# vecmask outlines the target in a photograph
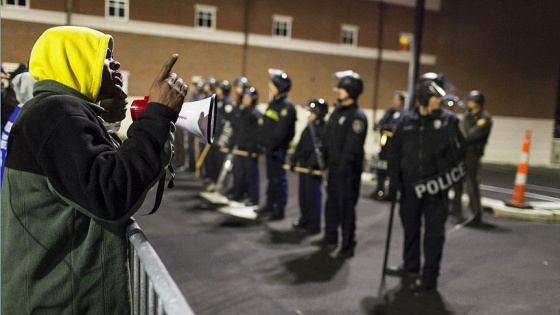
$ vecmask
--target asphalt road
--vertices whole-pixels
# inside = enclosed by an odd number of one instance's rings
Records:
[[[336,251],[330,252],[311,245],[320,235],[308,235],[291,230],[291,223],[298,217],[296,175],[289,174],[290,196],[285,219],[279,222],[250,222],[229,217],[211,208],[201,207],[205,203],[198,196],[203,183],[187,173],[179,173],[175,189],[166,191],[160,210],[152,216],[135,215],[137,220],[196,314],[328,314],[560,314],[560,224],[494,218],[490,212],[483,216],[488,225],[477,228],[466,227],[447,233],[438,290],[431,293],[416,294],[403,288],[397,278],[388,278],[386,290],[379,292],[379,288],[388,223],[390,203],[373,201],[368,196],[373,190],[373,186],[363,185],[357,209],[357,245],[355,257],[346,260],[334,258]],[[511,199],[515,166],[484,165],[482,174],[483,196],[496,199]],[[530,200],[544,197],[560,199],[560,174],[558,169],[529,169],[527,192],[536,194]],[[395,266],[401,262],[402,234],[399,219],[395,216],[388,263]],[[152,208],[154,192],[150,192],[144,207],[145,213]]]

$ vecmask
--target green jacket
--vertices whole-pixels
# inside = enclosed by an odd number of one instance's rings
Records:
[[[128,138],[117,151],[98,116],[102,110],[83,94],[74,89],[53,80],[40,80],[34,86],[34,98],[23,107],[12,128],[9,140],[2,194],[1,240],[2,244],[2,314],[130,314],[130,293],[127,255],[126,222],[140,207],[147,192],[164,172],[165,166],[170,162],[172,134],[178,114],[165,106],[150,102],[145,111],[128,129]]]

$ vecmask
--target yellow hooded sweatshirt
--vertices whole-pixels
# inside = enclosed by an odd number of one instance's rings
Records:
[[[48,29],[42,34],[33,47],[30,58],[30,72],[36,81],[47,80],[54,80],[79,92],[92,102],[96,102],[101,87],[103,64],[107,54],[107,47],[112,47],[113,41],[111,36],[89,28],[73,26],[61,26]]]

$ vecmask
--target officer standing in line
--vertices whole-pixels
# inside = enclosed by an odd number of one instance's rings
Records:
[[[261,143],[265,150],[268,184],[266,195],[266,204],[261,208],[256,211],[261,215],[270,214],[270,221],[282,220],[284,217],[288,191],[286,175],[283,166],[288,147],[295,134],[296,111],[292,101],[288,97],[288,93],[291,87],[291,80],[284,70],[272,69],[268,70],[271,80],[269,83],[269,88],[273,96],[264,114],[264,123]]]
[[[492,127],[492,117],[488,111],[484,109],[485,97],[479,90],[472,90],[466,96],[464,100],[467,110],[462,120],[460,125],[466,140],[467,146],[465,161],[466,171],[466,176],[465,180],[467,187],[467,193],[469,197],[469,202],[474,218],[471,222],[478,224],[482,223],[482,216],[483,210],[481,202],[479,170],[480,168],[480,161],[483,155]],[[455,187],[455,195],[452,206],[452,213],[457,216],[460,221],[462,221],[462,206],[461,199],[463,188],[463,183],[458,183]]]
[[[356,222],[356,212],[355,207],[358,201],[361,183],[361,175],[363,170],[364,144],[368,127],[366,117],[357,102],[359,96],[363,91],[363,82],[359,74],[349,70],[335,73],[335,77],[339,79],[336,90],[337,102],[336,108],[329,118],[324,143],[324,154],[327,164],[328,171],[327,188],[327,199],[325,209],[325,229],[323,238],[313,244],[333,248],[337,246],[339,235],[338,228],[341,227],[342,241],[340,249],[337,255],[340,259],[353,257],[356,244],[355,236]]]
[[[259,201],[260,183],[260,177],[258,165],[258,136],[263,123],[263,114],[256,109],[259,96],[257,91],[254,87],[250,87],[244,92],[233,122],[233,126],[235,130],[232,143],[239,150],[248,152],[250,156],[244,156],[236,155],[234,159],[234,166],[233,170],[234,174],[233,195],[234,200],[240,202],[244,202],[249,206],[258,205]]]
[[[379,160],[385,162],[385,168],[380,166],[377,171],[377,189],[372,194],[372,198],[379,200],[386,200],[385,179],[387,174],[386,169],[387,153],[395,126],[402,113],[405,97],[401,92],[395,92],[392,98],[391,105],[384,114],[377,124],[375,124],[374,131],[379,131],[381,135],[380,142]]]
[[[236,106],[240,104],[241,104],[243,95],[246,90],[251,87],[250,81],[249,81],[247,77],[242,76],[235,79],[233,84],[235,93],[236,93],[236,98],[234,104]]]
[[[413,290],[424,291],[436,289],[445,238],[445,224],[448,212],[448,189],[455,183],[461,180],[464,169],[461,163],[464,156],[464,139],[459,129],[459,119],[450,111],[444,110],[439,106],[446,91],[441,87],[446,79],[439,74],[436,79],[426,79],[424,75],[416,86],[416,98],[419,106],[408,112],[403,113],[403,117],[398,122],[388,154],[388,173],[390,180],[389,198],[394,199],[400,190],[400,216],[404,231],[403,258],[404,264],[398,267],[390,267],[389,275],[400,276],[408,280],[416,280],[421,270],[421,278],[413,284]],[[423,243],[424,263],[421,269],[421,230],[424,231]]]
[[[211,190],[215,186],[214,183],[213,177],[217,177],[216,173],[214,166],[215,161],[209,161],[205,158],[202,165],[202,175],[206,185],[206,190]],[[202,99],[212,96],[215,92],[217,81],[214,77],[210,76],[202,80],[201,94],[198,96]],[[204,141],[189,134],[190,138],[194,138],[194,141],[198,147],[198,153],[196,156],[197,159],[200,159],[202,151],[204,150],[205,145],[207,145]]]
[[[328,106],[324,99],[314,99],[309,101],[307,106],[308,112],[308,126],[303,131],[294,153],[291,157],[291,167],[299,166],[311,170],[316,170],[325,171],[325,166],[324,159],[322,155],[322,144],[325,132],[325,117],[328,112]],[[299,173],[299,198],[300,218],[292,224],[295,229],[301,229],[313,234],[319,233],[321,225],[322,199],[322,176],[308,173]]]
[[[224,153],[220,152],[220,147],[225,147],[227,146],[232,133],[231,119],[232,117],[233,107],[232,102],[229,96],[231,88],[231,86],[228,80],[221,80],[215,85],[216,103],[216,122],[215,133],[216,145],[211,147],[206,157],[205,161],[206,169],[208,177],[212,180],[212,183],[206,188],[212,192],[215,188],[224,159]]]

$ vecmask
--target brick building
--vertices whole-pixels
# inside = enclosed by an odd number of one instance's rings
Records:
[[[129,96],[139,96],[145,94],[164,60],[174,52],[181,54],[175,70],[184,77],[203,76],[232,80],[241,75],[246,75],[260,92],[262,104],[267,102],[268,68],[281,68],[289,73],[293,81],[292,99],[300,104],[313,97],[322,97],[333,103],[334,97],[332,91],[335,81],[332,77],[334,71],[351,69],[361,74],[364,80],[365,91],[359,102],[373,121],[387,107],[393,91],[407,89],[410,54],[407,50],[407,41],[414,32],[415,0],[387,0],[383,2],[367,0],[161,0],[2,0],[2,63],[7,66],[26,61],[36,38],[48,27],[67,24],[88,26],[111,34],[115,39],[115,58],[120,61],[126,74]],[[551,164],[553,159],[553,132],[560,72],[560,23],[557,18],[560,13],[560,1],[539,0],[528,3],[519,0],[467,1],[445,0],[426,0],[420,72],[433,71],[445,73],[457,87],[457,94],[462,96],[472,89],[481,89],[486,95],[488,108],[497,118],[485,159],[491,162],[516,163],[525,128],[533,128],[533,150],[538,153],[530,162],[538,164]],[[367,152],[374,155],[376,138],[368,135]]]

